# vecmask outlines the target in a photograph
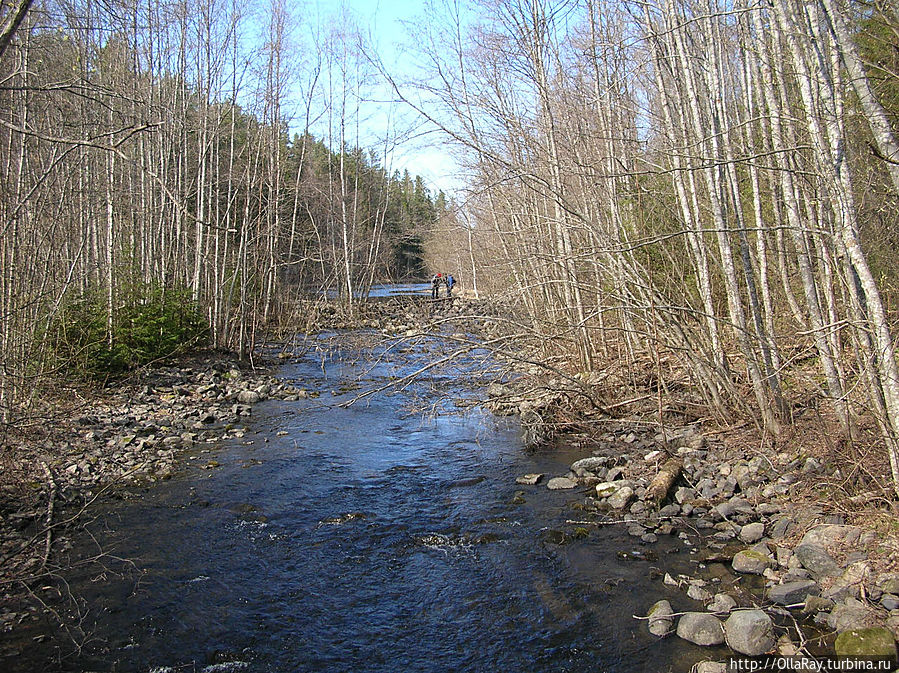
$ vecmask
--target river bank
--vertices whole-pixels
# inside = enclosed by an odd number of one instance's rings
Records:
[[[546,490],[574,493],[565,525],[540,535],[555,546],[593,538],[612,526],[628,535],[617,553],[652,560],[655,549],[677,548],[690,557],[696,571],[658,574],[655,580],[668,605],[647,601],[633,616],[648,618],[638,625],[660,636],[675,632],[687,642],[706,646],[727,642],[739,653],[751,648],[788,653],[801,646],[814,653],[830,651],[834,638],[794,629],[793,618],[835,633],[877,626],[896,631],[896,541],[883,530],[864,525],[863,511],[823,500],[813,486],[837,478],[837,467],[796,451],[762,451],[750,432],[741,427],[720,429],[697,423],[660,426],[643,418],[603,416],[597,432],[575,427],[573,409],[569,406],[563,442],[579,456],[567,472],[520,474],[513,501],[527,502]],[[274,368],[304,359],[315,348],[323,362],[334,355],[328,341],[299,338],[271,342],[263,351],[264,367],[251,368],[224,354],[198,354],[190,360],[148,371],[110,395],[87,400],[66,418],[47,427],[12,471],[5,468],[7,504],[12,484],[31,498],[26,505],[3,513],[4,565],[7,588],[37,585],[59,571],[53,555],[67,551],[66,515],[101,494],[140,498],[134,489],[117,489],[117,485],[150,485],[173,478],[181,465],[217,470],[216,443],[243,442],[258,404],[307,402],[321,395],[349,395],[341,404],[353,404],[365,391],[330,390],[277,376]],[[325,307],[309,323],[316,331],[335,329],[333,345],[351,337],[367,345],[384,338],[386,351],[414,351],[415,345],[438,337],[444,348],[409,371],[409,382],[437,361],[477,347],[474,328],[490,339],[490,306],[462,298],[437,304],[379,303],[350,315]],[[489,406],[498,414],[517,414],[530,445],[546,437],[548,425],[560,420],[560,401],[578,398],[593,385],[587,376],[562,381],[520,364],[496,369],[480,381],[489,389]],[[38,617],[39,603],[23,609],[22,590],[7,590],[0,616],[6,629]],[[661,498],[652,486],[658,474],[677,469]],[[746,626],[725,627],[730,613],[753,613]],[[403,375],[383,381],[385,388],[405,384]],[[747,628],[757,635],[751,647],[742,644]],[[483,479],[465,479],[459,485],[480,484]]]
[[[571,398],[600,398],[602,375],[550,380],[530,367],[510,383],[492,385],[490,406],[498,413],[519,414],[526,421],[525,434],[538,438],[561,417],[584,448],[584,457],[571,464],[568,473],[522,475],[517,481],[525,498],[532,489],[570,490],[579,496],[571,505],[579,514],[567,522],[580,534],[595,527],[620,526],[647,549],[674,535],[695,560],[695,573],[659,576],[659,582],[680,591],[677,601],[661,600],[634,617],[644,620],[650,632],[661,638],[674,635],[700,646],[728,645],[736,656],[758,656],[766,653],[787,656],[882,655],[896,663],[896,639],[899,635],[899,547],[894,517],[895,505],[866,493],[852,498],[842,487],[857,464],[826,453],[833,440],[822,435],[817,423],[797,422],[791,442],[767,443],[746,423],[722,427],[713,423],[662,421],[651,405],[646,413],[615,414],[573,408]],[[727,662],[708,660],[695,669],[703,673],[726,671]]]

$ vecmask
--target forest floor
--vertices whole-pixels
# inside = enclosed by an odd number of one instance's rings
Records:
[[[498,414],[519,414],[527,444],[561,440],[583,447],[584,457],[565,475],[521,475],[521,488],[563,488],[577,493],[571,531],[613,523],[623,526],[647,548],[663,535],[674,535],[701,549],[705,566],[724,563],[733,574],[763,577],[765,587],[752,595],[702,576],[664,579],[680,588],[697,609],[720,612],[732,597],[734,605],[762,605],[785,618],[796,605],[830,633],[865,627],[884,627],[899,636],[899,530],[896,523],[896,503],[883,476],[889,472],[873,432],[859,431],[869,441],[850,444],[837,440],[833,422],[811,405],[796,409],[792,424],[776,439],[764,437],[750,421],[727,423],[705,416],[690,389],[672,378],[663,386],[647,372],[608,370],[568,374],[515,355],[510,341],[500,338],[493,305],[461,297],[451,302],[395,300],[371,303],[348,314],[331,305],[311,305],[306,312],[306,331],[364,329],[373,339],[410,340],[448,333],[504,344],[495,354],[506,365],[485,382],[489,407]],[[255,403],[265,399],[300,399],[311,392],[282,382],[275,374],[278,362],[291,358],[292,336],[270,342],[253,366],[226,352],[203,351],[140,371],[108,387],[69,386],[44,401],[46,412],[0,437],[0,629],[9,630],[47,608],[34,599],[34,588],[65,570],[56,563],[57,552],[67,549],[66,531],[95,500],[128,485],[148,484],[169,478],[183,460],[214,468],[211,446],[219,439],[243,436]],[[677,471],[659,499],[651,498],[658,473]],[[796,637],[777,646],[782,654],[796,646]]]

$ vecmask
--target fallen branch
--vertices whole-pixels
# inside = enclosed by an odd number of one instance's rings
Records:
[[[49,491],[47,509],[45,520],[45,526],[46,530],[44,551],[40,567],[41,571],[47,564],[50,554],[52,542],[54,508],[57,490],[57,484],[49,467],[44,461],[41,464],[49,485]]]

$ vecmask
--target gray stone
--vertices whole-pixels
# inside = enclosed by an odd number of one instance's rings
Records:
[[[596,484],[595,488],[597,497],[606,498],[614,494],[618,490],[624,486],[633,487],[633,482],[626,480],[617,480],[613,481],[607,481]]]
[[[563,490],[572,489],[577,486],[577,482],[567,477],[556,477],[551,479],[547,483],[547,488],[550,490]]]
[[[692,500],[696,498],[696,492],[694,489],[686,487],[679,487],[675,492],[675,499],[677,503],[682,505],[685,502]]]
[[[648,628],[651,633],[659,637],[664,637],[668,635],[672,632],[674,623],[673,612],[671,605],[667,600],[660,600],[651,607],[648,613]]]
[[[760,540],[764,535],[764,524],[759,522],[758,522],[745,525],[741,527],[739,534],[740,540],[747,544],[752,544]]]
[[[701,646],[710,646],[723,644],[725,638],[722,622],[715,616],[706,612],[686,612],[678,621],[676,632],[680,638]]]
[[[776,642],[773,631],[773,625],[769,616],[761,610],[738,610],[731,613],[724,625],[726,643],[730,648],[739,653],[749,656],[758,656],[773,649]]]
[[[768,589],[767,594],[769,600],[774,603],[780,605],[791,605],[804,602],[809,595],[817,595],[819,592],[819,588],[815,582],[810,580],[796,580],[798,581],[789,582],[772,586]]]
[[[544,475],[536,473],[530,473],[516,478],[516,484],[523,485],[535,485],[541,480]]]
[[[676,516],[680,513],[681,509],[679,505],[671,503],[663,507],[659,510],[658,515],[661,518],[671,517]]]
[[[815,544],[807,543],[803,543],[794,548],[794,555],[803,566],[810,571],[815,578],[832,577],[840,574],[840,570],[839,566],[823,547]]]
[[[591,472],[595,472],[599,469],[608,465],[609,462],[609,458],[605,456],[595,456],[581,459],[574,462],[570,467],[572,471],[576,472],[581,469]]]
[[[847,631],[866,628],[874,625],[871,612],[861,601],[852,598],[848,598],[834,607],[827,619],[827,623],[830,628],[839,633]]]
[[[260,395],[256,391],[250,390],[243,390],[238,393],[237,398],[238,402],[242,404],[251,405],[260,402]]]
[[[610,506],[616,509],[623,509],[634,498],[634,490],[628,486],[624,486],[616,491],[615,493],[608,497],[607,501]]]
[[[894,610],[899,609],[899,596],[892,594],[883,594],[880,600],[881,606],[890,611]]]
[[[857,526],[833,524],[822,524],[808,531],[802,538],[801,544],[810,544],[822,547],[827,548],[839,543],[845,543],[851,545],[857,541],[861,535],[861,529]]]
[[[698,601],[703,602],[707,601],[711,598],[711,594],[703,588],[692,583],[687,590],[687,596],[692,599]]]
[[[883,593],[894,594],[899,595],[899,574],[883,574],[878,577],[876,585]]]
[[[732,562],[732,567],[735,572],[741,573],[762,575],[766,569],[774,566],[774,561],[768,556],[758,551],[749,549],[741,551],[734,555]]]
[[[795,527],[795,523],[789,516],[782,516],[775,521],[769,528],[769,537],[774,540],[781,540],[791,533],[793,528]]]
[[[728,667],[725,663],[709,661],[703,661],[696,664],[694,670],[698,673],[728,673]]]
[[[729,613],[737,604],[736,600],[730,595],[723,593],[719,593],[714,596],[713,601],[707,605],[707,611],[718,613]]]

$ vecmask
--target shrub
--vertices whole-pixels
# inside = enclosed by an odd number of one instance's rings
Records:
[[[128,370],[208,342],[208,327],[197,304],[191,299],[189,291],[182,288],[171,289],[158,286],[144,286],[123,291],[120,303],[114,311],[111,338],[108,330],[106,300],[98,291],[90,291],[66,303],[51,325],[50,342],[61,367],[67,372],[94,380],[102,380],[119,375]]]

